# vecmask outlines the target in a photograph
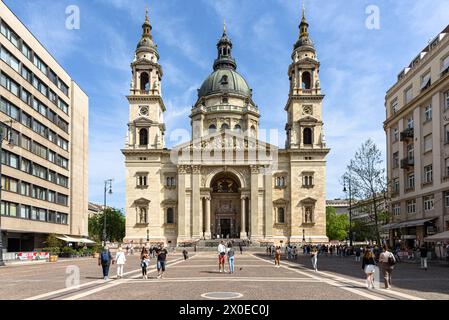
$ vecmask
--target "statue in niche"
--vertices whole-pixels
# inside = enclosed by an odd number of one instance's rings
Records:
[[[306,208],[305,217],[305,223],[312,223],[312,212],[311,208]]]

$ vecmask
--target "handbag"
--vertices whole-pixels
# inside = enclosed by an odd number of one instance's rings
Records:
[[[365,267],[365,273],[374,273],[375,271],[376,266],[371,264],[367,265]]]

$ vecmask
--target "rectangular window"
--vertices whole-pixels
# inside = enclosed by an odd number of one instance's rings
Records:
[[[26,57],[31,61],[32,56],[31,55],[31,49],[23,42],[22,41],[22,46],[21,50],[22,54]]]
[[[445,161],[445,177],[449,177],[449,158],[446,158]]]
[[[24,135],[21,136],[20,145],[21,147],[29,151],[31,150],[31,139]]]
[[[393,180],[393,193],[399,193],[399,179],[397,178]]]
[[[25,127],[31,128],[31,124],[32,120],[31,116],[24,112],[22,112],[21,117],[21,121],[22,125],[27,126]]]
[[[0,31],[15,47],[19,48],[19,38],[5,22],[2,22],[0,27]]]
[[[68,196],[61,194],[58,193],[57,196],[57,203],[61,205],[67,206],[68,204]]]
[[[34,57],[34,62],[33,60],[34,65],[46,75],[47,75],[47,67],[39,57],[35,54]]]
[[[59,79],[58,80],[58,87],[67,97],[68,95],[68,86],[63,82]]]
[[[7,76],[5,74],[1,74],[0,82],[1,86],[2,86],[13,94],[19,97],[19,86],[16,82],[12,80]]]
[[[404,91],[404,103],[406,104],[410,102],[412,100],[413,96],[412,87],[409,88]]]
[[[411,201],[407,201],[407,212],[408,214],[412,214],[416,213],[416,200],[409,200]]]
[[[424,211],[429,211],[434,209],[434,197],[435,196],[431,195],[423,198],[424,206]]]
[[[25,182],[21,182],[20,185],[20,193],[25,196],[31,196],[31,186],[30,184]]]
[[[444,141],[445,143],[449,143],[449,124],[448,124],[444,126]]]
[[[48,181],[49,181],[56,184],[57,182],[57,176],[56,172],[50,170],[48,174]]]
[[[431,84],[431,75],[429,71],[428,73],[424,74],[421,78],[421,84],[420,89],[423,90],[427,89]]]
[[[21,69],[21,73],[22,77],[30,83],[32,82],[32,75],[31,71],[22,65]]]
[[[56,192],[49,190],[48,193],[48,201],[54,203],[56,202]]]
[[[432,105],[429,105],[425,107],[425,121],[429,121],[432,120]]]
[[[400,204],[394,204],[393,207],[393,212],[395,216],[400,216],[401,212],[401,209]]]
[[[64,113],[68,114],[68,108],[69,108],[67,103],[66,103],[61,99],[59,98],[58,102],[58,106]]]
[[[442,67],[441,72],[444,74],[448,72],[449,70],[449,56],[448,56],[443,59],[442,60]]]
[[[395,98],[391,104],[391,112],[393,116],[397,114],[398,108],[398,102],[397,97],[396,100]]]
[[[57,177],[57,184],[62,186],[64,187],[68,187],[68,178],[62,175],[58,174]]]
[[[449,193],[447,190],[444,194],[444,199],[445,207],[449,207]]]
[[[399,166],[399,152],[395,152],[393,155],[392,163],[393,167],[393,169],[396,168],[400,167]]]
[[[407,146],[407,156],[410,161],[413,161],[414,159],[414,144],[412,143],[408,145]]]
[[[32,96],[31,95],[28,91],[22,88],[20,96],[21,100],[27,104],[27,105],[31,105],[32,104],[31,101]]]
[[[413,129],[414,127],[414,121],[413,117],[409,117],[408,119],[407,126],[408,129]]]
[[[30,219],[31,217],[31,207],[29,206],[21,205],[20,210],[20,218],[25,219]]]
[[[426,183],[431,183],[433,180],[433,166],[431,165],[424,167],[424,176],[425,174],[424,181]]]
[[[0,59],[4,61],[7,64],[13,69],[17,72],[19,73],[19,60],[13,55],[3,47],[1,47],[0,50]]]
[[[430,134],[424,137],[424,152],[427,152],[432,151],[433,146],[432,135],[433,134]]]
[[[408,189],[414,189],[415,185],[415,177],[414,173],[412,173],[408,175],[407,180],[407,185]]]
[[[29,160],[22,158],[21,161],[21,166],[20,170],[27,173],[31,174],[32,173],[32,169],[31,162]]]

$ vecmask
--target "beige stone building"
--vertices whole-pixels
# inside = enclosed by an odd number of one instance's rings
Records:
[[[384,124],[387,140],[387,161],[388,177],[391,183],[391,199],[390,208],[394,222],[385,227],[390,230],[391,244],[400,242],[408,247],[420,244],[425,236],[449,229],[449,65],[449,25],[429,43],[408,66],[399,74],[397,83],[390,88],[386,95],[386,120]]]
[[[11,252],[31,250],[42,247],[46,235],[50,233],[75,236],[88,236],[88,220],[88,97],[70,77],[67,73],[4,3],[0,0],[0,119],[3,131],[11,139],[3,142],[2,162],[1,225],[4,248]]]
[[[290,81],[289,98],[285,106],[287,139],[285,150],[260,140],[263,130],[259,128],[260,111],[252,97],[252,91],[243,76],[237,72],[237,65],[232,53],[233,45],[225,28],[217,46],[218,54],[213,66],[213,71],[198,91],[198,99],[192,107],[190,118],[192,129],[191,141],[169,150],[165,148],[165,127],[163,114],[166,110],[162,96],[163,71],[159,62],[159,54],[151,33],[152,28],[147,15],[143,28],[143,33],[132,62],[132,78],[129,99],[129,132],[125,147],[122,151],[126,158],[126,242],[143,243],[147,241],[173,245],[205,239],[233,238],[250,239],[255,242],[327,242],[325,208],[326,155],[331,151],[326,147],[322,118],[322,94],[318,75],[320,64],[308,31],[308,24],[303,13],[299,36],[292,53],[292,63],[288,69]]]

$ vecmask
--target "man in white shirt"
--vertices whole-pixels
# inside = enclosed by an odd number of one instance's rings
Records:
[[[222,240],[218,246],[218,250],[219,268],[219,273],[224,272],[225,259],[226,255],[226,248]]]

